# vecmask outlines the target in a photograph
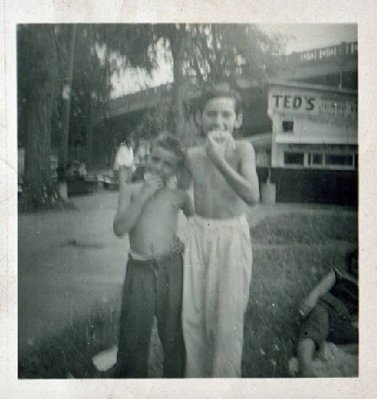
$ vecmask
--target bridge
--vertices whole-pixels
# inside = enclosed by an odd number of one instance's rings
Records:
[[[151,88],[117,98],[109,101],[106,116],[108,118],[112,118],[124,115],[133,112],[152,108],[170,103],[171,99],[171,94],[172,84],[168,83],[157,87]],[[188,99],[194,98],[200,96],[200,91],[192,85],[186,88],[185,92]]]
[[[304,81],[310,83],[315,83],[339,86],[337,79],[340,79],[340,85],[342,85],[343,75],[348,73],[357,74],[357,66],[358,42],[344,42],[338,45],[298,52],[287,55],[281,56],[281,67],[278,78],[279,80],[296,81]],[[172,83],[148,89],[111,100],[108,104],[106,118],[114,118],[134,112],[153,108],[159,105],[168,104],[171,100],[171,93]],[[200,96],[200,91],[192,85],[188,85],[185,91],[187,100]],[[245,79],[243,79],[242,87],[247,89],[256,85],[251,82],[245,85]],[[325,77],[337,77],[331,80],[325,80]],[[99,123],[101,119],[98,119],[95,123]]]
[[[313,49],[306,51],[293,53],[282,57],[282,67],[279,76],[279,80],[311,80],[314,84],[313,80],[320,77],[346,73],[351,72],[357,73],[358,47],[358,42],[342,42],[341,44],[322,48]]]

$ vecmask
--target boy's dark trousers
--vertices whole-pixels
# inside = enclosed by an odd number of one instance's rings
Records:
[[[164,362],[163,377],[178,378],[183,377],[185,356],[181,320],[183,276],[183,263],[182,254],[172,254],[162,259],[150,260],[135,260],[130,256],[127,266],[126,276],[123,291],[120,320],[119,343],[116,372],[116,378],[147,378],[151,336],[154,316],[157,316],[158,331],[164,354]]]

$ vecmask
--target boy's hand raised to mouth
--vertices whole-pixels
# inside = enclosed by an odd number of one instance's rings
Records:
[[[207,138],[206,151],[207,149],[207,155],[212,162],[216,165],[224,161],[225,157],[225,149],[224,145],[217,142],[215,138],[208,135]]]
[[[155,174],[150,174],[148,173],[145,179],[144,185],[142,191],[142,192],[146,197],[150,197],[154,195],[157,191],[164,187],[163,181],[161,177]]]

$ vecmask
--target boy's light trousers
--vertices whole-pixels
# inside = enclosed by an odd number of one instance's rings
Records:
[[[186,353],[186,377],[241,377],[241,364],[243,344],[243,333],[244,315],[248,302],[252,268],[252,255],[249,226],[244,215],[235,218],[216,220],[194,216],[191,221],[186,244],[184,263],[184,286],[182,319]]]

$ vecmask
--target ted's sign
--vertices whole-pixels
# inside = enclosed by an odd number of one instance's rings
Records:
[[[280,110],[297,110],[301,109],[307,111],[313,111],[315,107],[315,103],[316,97],[304,96],[299,94],[295,94],[280,93],[282,94],[275,93],[277,94],[272,94],[273,108]]]
[[[334,91],[320,90],[312,90],[304,88],[277,86],[271,88],[269,93],[268,110],[269,116],[273,118],[276,114],[308,116],[311,120],[314,117],[320,117],[323,119],[329,119],[340,120],[344,119],[357,121],[357,100],[356,95]]]

